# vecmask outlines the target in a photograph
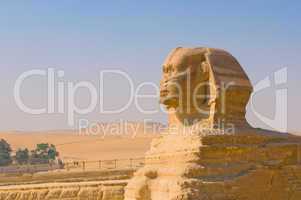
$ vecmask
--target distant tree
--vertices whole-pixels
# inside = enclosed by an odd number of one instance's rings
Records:
[[[22,165],[23,164],[27,164],[29,161],[29,151],[26,147],[25,149],[20,149],[16,152],[15,159],[17,163]]]
[[[49,145],[48,143],[40,143],[42,144],[37,144],[36,149],[32,151],[31,150],[31,155],[30,162],[33,164],[43,164],[48,163],[53,161],[57,158],[59,154],[56,149],[56,147],[52,144]]]
[[[12,163],[11,154],[12,150],[9,144],[3,139],[1,139],[0,142],[0,166],[6,166]]]
[[[56,159],[59,155],[59,152],[57,152],[56,147],[52,144],[51,144],[48,150],[48,156],[49,160],[53,160],[52,161]]]

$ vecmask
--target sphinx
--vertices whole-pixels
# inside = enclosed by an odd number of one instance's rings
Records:
[[[180,47],[171,51],[164,62],[162,79],[160,83],[160,103],[166,106],[168,113],[168,127],[173,127],[159,138],[153,140],[150,148],[145,157],[145,166],[138,170],[125,188],[125,200],[227,200],[231,199],[236,200],[271,199],[275,200],[292,199],[301,199],[301,169],[300,165],[301,145],[300,138],[289,134],[253,128],[247,122],[245,118],[247,104],[252,92],[252,85],[247,75],[237,60],[229,53],[220,49],[202,47],[198,48],[184,48]],[[228,132],[215,125],[219,123],[232,124],[232,131]]]

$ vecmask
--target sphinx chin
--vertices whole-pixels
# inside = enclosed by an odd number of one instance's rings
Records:
[[[179,105],[179,100],[175,97],[170,96],[166,95],[168,96],[164,96],[160,98],[160,103],[165,106],[166,106],[167,109],[171,109],[172,108],[176,109]]]

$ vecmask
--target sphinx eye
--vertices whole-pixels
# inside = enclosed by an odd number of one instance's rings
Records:
[[[174,66],[170,65],[168,67],[168,72],[173,72],[173,67]]]

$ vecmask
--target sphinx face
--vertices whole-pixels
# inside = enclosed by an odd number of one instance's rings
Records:
[[[194,106],[199,106],[205,102],[205,99],[207,87],[206,82],[208,82],[208,73],[205,69],[206,67],[206,63],[203,56],[199,55],[200,56],[186,57],[178,57],[174,60],[172,59],[168,62],[164,63],[163,68],[163,74],[162,79],[160,83],[160,102],[168,108],[166,109],[173,108],[186,112],[188,108],[192,111],[195,110]],[[203,96],[204,98],[199,98],[195,102],[194,95]]]
[[[184,84],[184,74],[182,74],[182,70],[179,69],[179,67],[171,64],[168,64],[163,66],[163,77],[160,84],[160,102],[165,105],[169,108],[177,108],[179,105],[182,98],[181,96],[183,88],[182,88]]]

